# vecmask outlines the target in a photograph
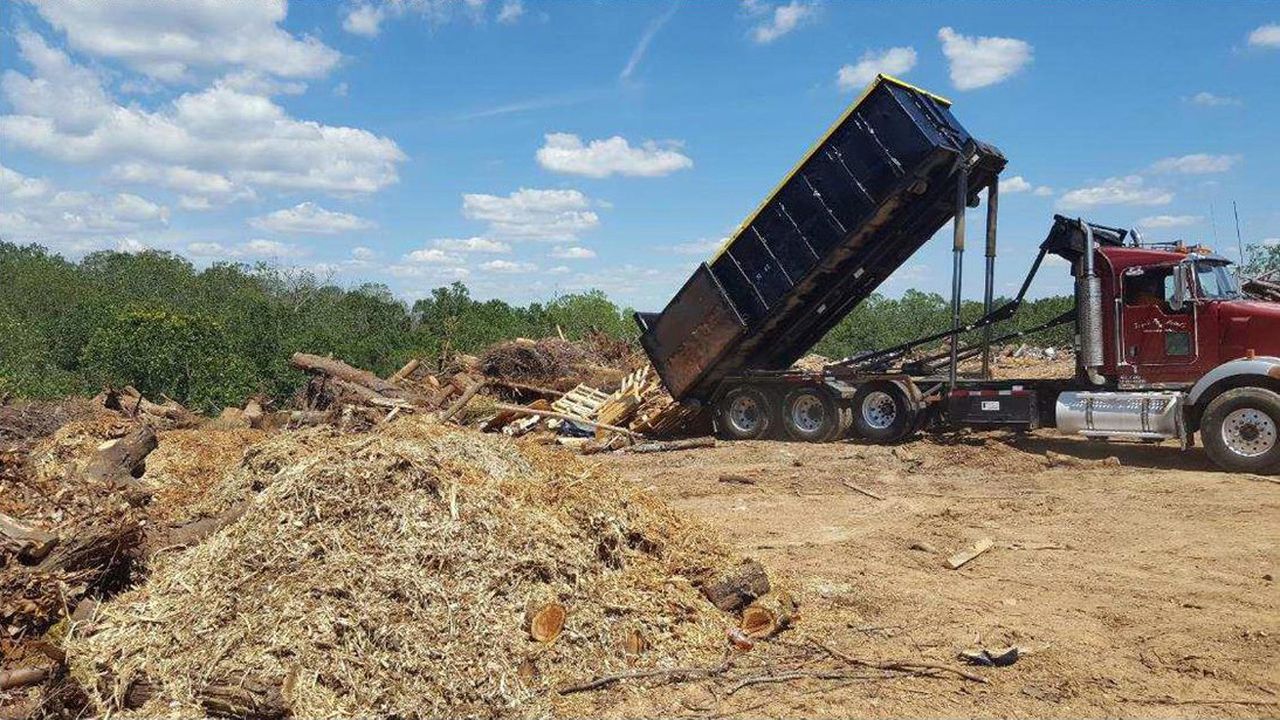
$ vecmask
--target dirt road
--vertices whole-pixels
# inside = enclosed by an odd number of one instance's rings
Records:
[[[603,709],[609,714],[653,713],[762,716],[1127,716],[1280,716],[1280,594],[1272,578],[1280,571],[1280,485],[1269,479],[1216,472],[1199,449],[1183,455],[1174,448],[1090,443],[1049,437],[992,435],[920,440],[891,448],[848,443],[810,445],[776,442],[721,443],[717,448],[663,454],[606,456],[599,461],[721,530],[738,548],[782,572],[804,602],[802,621],[782,637],[797,644],[810,636],[863,658],[926,660],[951,663],[964,648],[1018,646],[1028,653],[1011,667],[980,669],[990,684],[919,678],[839,683],[816,681],[763,685],[718,698],[692,687],[630,692],[622,705]],[[957,571],[945,567],[946,557],[987,537],[995,547]],[[1046,452],[1096,459],[1081,466],[1052,466]],[[745,476],[755,484],[721,481],[723,475]],[[880,500],[850,489],[842,480],[884,497]]]

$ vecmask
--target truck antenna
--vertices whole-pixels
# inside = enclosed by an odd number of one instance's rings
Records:
[[[1235,226],[1237,237],[1238,251],[1240,258],[1240,266],[1242,269],[1246,262],[1243,246],[1237,205],[1235,200],[1232,201],[1234,219],[1235,217]]]
[[[1210,206],[1211,223],[1214,246],[1218,246],[1218,240],[1216,224],[1216,217],[1213,203],[1211,201]]]

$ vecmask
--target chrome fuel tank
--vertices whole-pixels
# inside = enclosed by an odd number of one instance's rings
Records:
[[[1058,397],[1055,410],[1057,428],[1061,433],[1082,435],[1088,437],[1104,437],[1154,439],[1179,438],[1183,436],[1182,412],[1185,395],[1179,391],[1162,392],[1063,392]]]

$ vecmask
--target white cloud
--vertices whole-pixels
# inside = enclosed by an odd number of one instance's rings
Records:
[[[411,15],[419,17],[433,24],[441,25],[460,17],[479,22],[484,19],[486,0],[362,0],[350,7],[343,19],[343,27],[347,32],[367,38],[377,37],[388,21]],[[512,22],[512,18],[502,20],[505,4],[498,14],[499,22]]]
[[[48,0],[33,4],[42,17],[65,34],[70,47],[98,56],[115,59],[146,75],[168,81],[189,79],[192,68],[211,69],[227,66],[241,67],[285,77],[320,77],[340,61],[340,54],[311,36],[297,37],[280,27],[288,10],[284,0],[255,0],[251,2],[227,2],[223,0],[186,0],[180,3],[145,0],[113,0],[109,2],[85,2],[78,0]]]
[[[569,247],[557,247],[551,252],[551,256],[558,259],[589,259],[597,257],[595,251],[581,246],[571,246]]]
[[[1202,216],[1188,215],[1156,215],[1138,219],[1138,226],[1151,229],[1183,227],[1197,224],[1203,220]]]
[[[362,4],[353,8],[344,18],[343,27],[347,32],[365,37],[376,37],[380,32],[382,22],[385,16],[382,7],[368,4]]]
[[[567,266],[563,265],[559,265],[551,268],[546,271],[549,274],[556,274],[556,275],[569,273],[572,269]]]
[[[332,94],[336,97],[344,98],[348,96],[349,92],[349,87],[348,83],[344,81],[345,82],[340,82],[335,85],[332,90]]]
[[[1207,91],[1202,91],[1186,99],[1188,103],[1208,107],[1235,106],[1240,106],[1244,104],[1240,99],[1227,96],[1219,96]]]
[[[537,266],[532,263],[518,262],[499,259],[482,263],[479,268],[489,272],[509,274],[531,272],[536,270]]]
[[[996,37],[978,37],[961,35],[948,26],[938,30],[938,37],[942,44],[943,53],[948,60],[950,77],[954,86],[961,90],[969,90],[988,86],[1002,82],[1015,74],[1032,61],[1033,49],[1030,44],[1020,39]]]
[[[1273,23],[1258,27],[1251,32],[1247,40],[1251,46],[1267,48],[1280,48],[1280,24]]]
[[[803,2],[802,0],[793,0],[787,4],[774,7],[770,9],[760,3],[748,3],[748,12],[755,14],[760,13],[762,9],[769,14],[767,19],[753,28],[751,34],[754,41],[760,44],[771,43],[795,30],[816,17],[817,8],[815,4]]]
[[[23,242],[38,242],[47,246],[76,251],[105,247],[108,240],[119,240],[122,235],[163,228],[169,221],[169,209],[135,194],[121,193],[106,195],[80,191],[59,190],[48,180],[30,177],[0,164],[0,236],[7,240]]]
[[[567,133],[550,133],[545,136],[545,144],[536,151],[536,159],[542,167],[553,172],[601,178],[617,174],[631,176],[657,177],[693,167],[693,161],[678,150],[682,144],[672,141],[661,143],[649,140],[633,148],[624,137],[616,136],[584,144],[579,136]]]
[[[234,251],[219,243],[213,242],[195,242],[187,244],[185,249],[186,253],[192,257],[205,258],[226,257],[231,256]]]
[[[293,118],[267,96],[235,88],[245,86],[244,77],[223,78],[202,91],[183,94],[153,111],[134,104],[123,106],[108,96],[98,75],[71,62],[67,55],[28,30],[16,33],[21,55],[35,68],[31,77],[14,70],[5,71],[0,86],[14,113],[0,117],[0,137],[14,145],[66,162],[83,163],[104,161],[163,167],[224,177],[238,188],[268,187],[291,190],[314,190],[337,194],[370,193],[397,182],[397,165],[406,158],[394,141],[357,128],[333,126]]]
[[[305,256],[309,252],[304,248],[296,245],[264,239],[253,239],[239,246],[239,252],[244,255],[259,257],[292,258]]]
[[[878,74],[902,75],[914,68],[917,62],[917,54],[913,47],[893,47],[883,51],[871,50],[865,51],[856,64],[842,66],[837,73],[837,84],[840,89],[846,91],[860,90],[874,80]]]
[[[467,238],[442,238],[432,241],[435,246],[445,251],[476,253],[506,253],[511,251],[511,246],[506,243],[489,238],[476,236]]]
[[[351,257],[357,261],[368,261],[373,260],[376,256],[376,252],[370,248],[363,246],[357,246],[351,249]]]
[[[249,188],[239,186],[221,174],[201,171],[180,165],[162,165],[144,162],[129,162],[113,165],[108,178],[119,182],[135,184],[152,184],[180,193],[180,204],[184,209],[203,210],[234,201],[253,198],[256,194]]]
[[[701,238],[688,242],[675,245],[671,247],[672,251],[678,254],[685,255],[707,256],[714,252],[729,239],[725,237],[719,238]]]
[[[407,262],[419,264],[462,264],[462,258],[458,256],[450,254],[439,248],[423,248],[410,252],[404,256],[403,260]]]
[[[1167,190],[1146,187],[1142,177],[1135,175],[1109,178],[1097,185],[1078,188],[1067,192],[1059,199],[1059,205],[1065,208],[1076,207],[1090,207],[1104,205],[1124,205],[1149,206],[1169,204],[1173,199],[1173,194]]]
[[[619,75],[619,80],[628,80],[643,59],[652,40],[678,9],[679,3],[673,2],[669,8],[656,18],[648,25],[630,54],[628,61]]]
[[[374,228],[374,223],[352,214],[327,210],[310,201],[300,203],[294,207],[281,209],[260,217],[250,218],[249,224],[258,229],[273,232],[292,234],[334,234]]]
[[[117,252],[133,254],[137,254],[151,250],[150,246],[135,238],[129,237],[124,237],[116,242],[115,248]]]
[[[1268,238],[1265,238],[1260,241],[1260,244],[1266,247],[1273,247],[1280,246],[1280,237],[1272,237]]]
[[[1015,194],[1029,192],[1038,197],[1045,197],[1053,194],[1053,189],[1047,186],[1035,186],[1020,175],[1015,176],[1005,177],[1000,179],[1000,192],[1003,194]]]
[[[514,23],[525,14],[525,9],[522,0],[504,0],[497,17],[498,22],[504,24],[509,24]]]
[[[51,190],[52,186],[47,180],[29,177],[0,164],[0,197],[8,201],[19,202],[35,199],[47,195]]]
[[[587,197],[578,190],[540,189],[522,188],[505,197],[485,194],[464,194],[462,212],[466,218],[488,222],[488,237],[513,240],[528,239],[555,241],[573,241],[581,233],[599,226],[598,215],[589,209],[590,203]]]
[[[1152,171],[1165,173],[1198,174],[1220,173],[1228,171],[1242,158],[1238,155],[1215,155],[1201,153],[1175,157],[1163,158],[1152,165]]]

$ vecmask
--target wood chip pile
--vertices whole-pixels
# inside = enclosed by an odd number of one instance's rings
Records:
[[[245,455],[200,508],[211,516],[240,506],[238,518],[192,549],[157,556],[146,584],[98,607],[92,619],[76,625],[64,645],[72,675],[89,694],[97,715],[135,708],[143,716],[234,715],[320,717],[364,715],[441,716],[544,716],[550,713],[590,714],[583,695],[560,696],[553,691],[594,676],[629,668],[715,664],[726,652],[726,631],[738,622],[703,596],[735,562],[718,542],[659,502],[561,453],[411,415],[355,435],[327,425],[277,434]],[[710,593],[722,608],[731,593]]]

